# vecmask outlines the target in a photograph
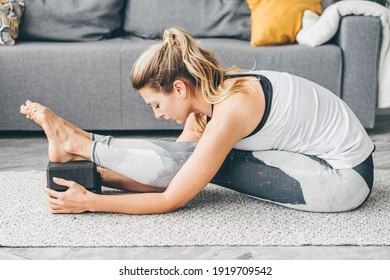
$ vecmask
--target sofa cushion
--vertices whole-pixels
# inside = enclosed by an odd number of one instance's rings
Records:
[[[2,0],[0,3],[0,45],[14,45],[15,41],[18,37],[19,33],[19,26],[21,22],[25,6],[25,0]]]
[[[249,6],[251,11],[251,46],[256,46],[277,45],[294,43],[297,34],[301,28],[303,14],[305,10],[310,10],[319,15],[322,11],[321,0],[290,0],[286,1],[282,0],[247,0]]]
[[[119,38],[95,42],[66,43],[60,42],[21,42],[11,48],[2,48],[0,59],[7,67],[0,67],[0,91],[2,100],[0,114],[0,130],[36,130],[41,128],[31,121],[24,121],[18,109],[27,99],[43,103],[51,108],[60,115],[84,129],[104,130],[131,129],[143,130],[152,129],[178,129],[182,127],[166,120],[156,120],[150,108],[130,84],[130,71],[135,61],[146,48],[155,42],[155,40],[145,40],[138,37],[132,37],[127,39]],[[312,48],[298,45],[286,46],[252,48],[247,41],[223,38],[202,38],[199,43],[204,47],[213,51],[218,59],[225,68],[234,65],[247,69],[251,68],[290,72],[318,83],[340,96],[342,69],[342,54],[339,46],[330,44]]]
[[[121,27],[122,19],[122,11],[124,6],[125,0],[81,0],[65,1],[29,0],[26,5],[25,19],[21,27],[21,39],[30,40],[78,41],[92,41],[110,37]]]
[[[245,1],[241,0],[160,0],[128,0],[127,6],[125,10],[124,30],[133,35],[145,38],[161,38],[164,30],[170,27],[181,27],[187,30],[195,37],[231,37],[250,40],[250,11]]]
[[[26,121],[19,112],[20,105],[29,99],[46,105],[61,116],[84,129],[107,129],[112,130],[121,128],[120,65],[120,57],[121,39],[110,39],[97,42],[76,42],[72,43],[60,42],[19,42],[14,47],[4,48],[0,51],[0,61],[8,67],[0,67],[0,93],[1,98],[0,123],[0,130],[41,130],[34,122]]]

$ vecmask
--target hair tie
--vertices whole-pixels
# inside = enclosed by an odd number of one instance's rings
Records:
[[[166,36],[165,35],[164,42],[165,44],[169,44],[167,45],[173,46],[175,42],[174,34],[170,33]]]

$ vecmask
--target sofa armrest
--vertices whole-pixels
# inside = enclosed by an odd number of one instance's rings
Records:
[[[378,82],[378,70],[380,53],[381,37],[381,22],[379,18],[367,16],[346,16],[341,19],[339,30],[333,41],[341,48],[343,57],[343,73],[341,94],[342,98],[350,107],[358,117],[365,128],[373,128],[375,121],[375,111],[377,102]]]

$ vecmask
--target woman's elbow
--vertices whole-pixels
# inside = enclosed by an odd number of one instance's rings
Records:
[[[173,212],[182,207],[187,203],[185,201],[181,201],[174,197],[171,197],[165,193],[163,193],[164,201],[163,205],[165,206],[163,207],[162,208],[162,213],[168,213]]]

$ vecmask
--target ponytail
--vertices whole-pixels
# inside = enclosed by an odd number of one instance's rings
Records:
[[[179,78],[186,78],[194,87],[199,88],[205,101],[210,104],[216,104],[224,100],[233,94],[240,92],[251,92],[254,90],[244,86],[244,81],[249,78],[240,78],[225,89],[224,84],[225,76],[242,71],[236,67],[233,67],[225,70],[217,60],[212,52],[200,47],[192,36],[186,31],[180,28],[171,28],[164,31],[162,42],[151,46],[139,57],[135,63],[131,72],[131,81],[134,88],[138,90],[146,86],[148,86],[155,90],[168,94],[173,90],[173,82]],[[196,120],[195,131],[198,133],[204,130],[206,123],[204,115],[199,113],[195,114]],[[221,85],[222,90],[217,88]]]

